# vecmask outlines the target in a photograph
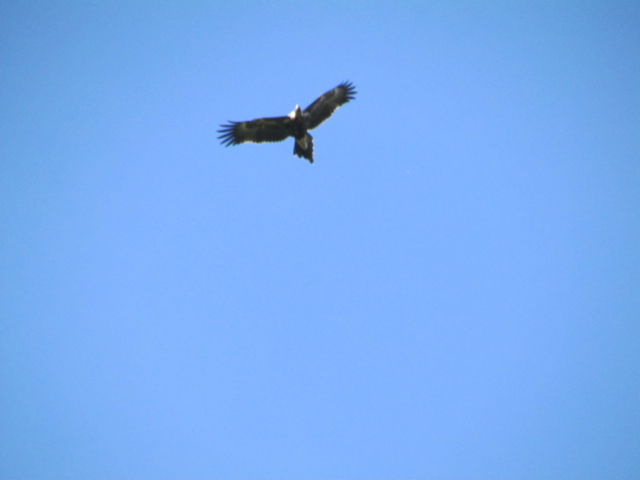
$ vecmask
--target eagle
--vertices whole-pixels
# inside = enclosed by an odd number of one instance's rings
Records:
[[[230,121],[226,124],[221,125],[220,134],[221,143],[226,146],[250,142],[257,143],[282,141],[289,137],[295,137],[294,154],[313,163],[313,137],[307,132],[318,126],[330,117],[337,108],[355,98],[355,87],[349,82],[343,82],[335,88],[326,92],[318,98],[303,111],[297,104],[294,110],[287,116],[262,118],[243,122]]]

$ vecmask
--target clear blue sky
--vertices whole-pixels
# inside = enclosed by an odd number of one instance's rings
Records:
[[[0,9],[0,477],[10,479],[361,479],[640,478],[640,5],[636,2],[2,2]],[[315,164],[293,157],[293,141],[223,148],[215,137],[222,122],[288,114],[346,79],[356,84],[358,96],[315,131]]]

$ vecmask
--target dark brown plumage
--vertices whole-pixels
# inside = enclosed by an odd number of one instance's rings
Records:
[[[355,88],[350,82],[344,82],[335,88],[323,94],[303,111],[296,105],[295,110],[288,115],[281,117],[269,117],[243,122],[235,122],[231,121],[219,130],[221,142],[225,146],[241,144],[247,142],[259,143],[266,142],[279,142],[291,136],[295,138],[294,154],[313,163],[313,139],[307,131],[317,127],[332,115],[337,108],[355,98]]]

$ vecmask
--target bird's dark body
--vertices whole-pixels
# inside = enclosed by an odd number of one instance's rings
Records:
[[[294,137],[295,141],[294,148],[294,154],[313,163],[313,138],[307,131],[315,128],[327,119],[340,106],[354,98],[356,91],[351,83],[345,82],[321,96],[303,111],[296,105],[295,109],[289,115],[282,117],[263,118],[246,122],[230,122],[219,130],[221,134],[218,138],[222,139],[222,143],[226,146],[249,142],[257,143],[282,141],[288,137]]]
[[[306,134],[308,129],[307,124],[303,115],[298,119],[292,120],[291,125],[291,135],[296,139],[300,139],[304,138]]]

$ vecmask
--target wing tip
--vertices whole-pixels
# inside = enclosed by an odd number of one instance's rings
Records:
[[[345,96],[346,100],[345,103],[346,103],[351,100],[355,99],[355,95],[357,94],[356,88],[353,84],[352,82],[347,80],[348,81],[344,81],[337,87],[340,88],[344,88],[345,90]]]
[[[235,126],[241,122],[228,121],[228,123],[220,125],[221,129],[217,130],[217,133],[222,133],[217,138],[221,140],[221,144],[227,147],[231,145],[236,145],[240,143],[235,136]]]

